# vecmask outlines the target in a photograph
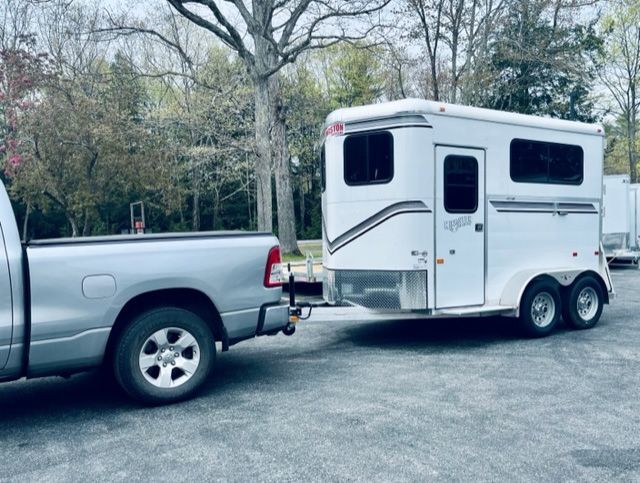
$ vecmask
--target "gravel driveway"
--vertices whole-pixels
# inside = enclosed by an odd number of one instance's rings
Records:
[[[0,386],[0,441],[2,453],[1,480],[199,480],[450,480],[640,480],[640,270],[621,270],[613,273],[618,298],[605,309],[600,324],[594,330],[575,332],[561,326],[553,336],[539,340],[522,339],[509,318],[426,321],[354,320],[329,309],[317,310],[311,321],[303,323],[293,337],[265,337],[242,343],[218,357],[217,372],[197,399],[173,406],[146,409],[130,402],[113,383],[94,374],[7,383]]]

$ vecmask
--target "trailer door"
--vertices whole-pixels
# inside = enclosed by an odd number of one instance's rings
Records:
[[[458,307],[484,304],[485,266],[485,155],[484,150],[443,146],[436,146],[436,165],[435,170],[436,190],[435,243],[436,241],[435,274],[436,308]]]

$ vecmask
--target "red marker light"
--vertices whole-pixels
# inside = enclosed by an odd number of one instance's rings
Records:
[[[578,256],[578,252],[573,252],[573,257],[577,257]]]

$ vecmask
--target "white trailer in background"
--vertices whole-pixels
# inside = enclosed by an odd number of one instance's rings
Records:
[[[331,304],[347,302],[377,311],[414,312],[420,318],[500,314],[519,317],[530,334],[540,336],[550,333],[562,314],[567,322],[577,328],[593,327],[613,290],[605,258],[600,246],[603,154],[604,136],[600,126],[410,99],[395,102],[337,110],[327,117],[321,153],[323,231],[324,299]]]
[[[630,209],[631,213],[630,226],[630,231],[631,239],[634,240],[634,245],[637,251],[640,251],[640,184],[630,184]]]
[[[638,231],[637,227],[638,209],[638,185],[631,185],[629,175],[608,175],[603,178],[603,230],[602,239],[606,257],[610,264],[638,265],[640,257],[640,250],[638,246]]]

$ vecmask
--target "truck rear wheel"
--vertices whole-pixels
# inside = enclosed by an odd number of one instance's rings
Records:
[[[587,275],[579,279],[571,286],[567,290],[565,294],[565,302],[563,305],[563,318],[568,325],[576,329],[589,329],[596,325],[599,320],[602,313],[604,300],[603,292],[600,283],[592,277]]]
[[[185,399],[193,395],[202,385],[212,370],[215,359],[215,345],[214,336],[210,328],[202,318],[190,311],[175,307],[154,308],[135,317],[122,333],[116,346],[113,360],[115,377],[123,389],[132,397],[147,404],[158,404],[169,403]]]
[[[525,291],[521,300],[520,309],[520,320],[523,328],[527,335],[531,337],[543,337],[549,335],[553,330],[559,321],[561,310],[561,303],[559,293],[556,285],[549,281],[545,280],[538,280],[531,283]]]

